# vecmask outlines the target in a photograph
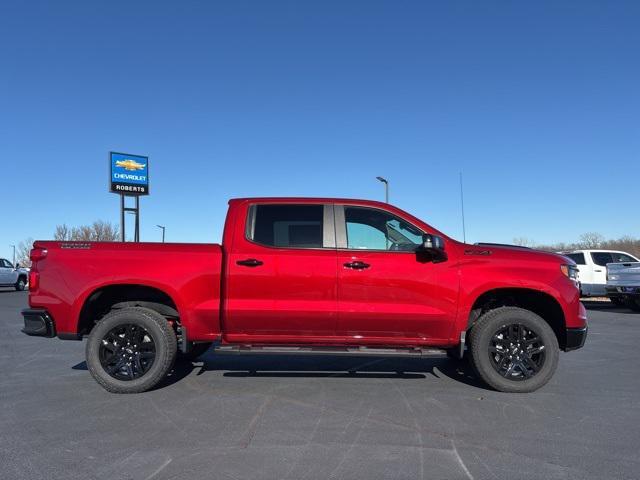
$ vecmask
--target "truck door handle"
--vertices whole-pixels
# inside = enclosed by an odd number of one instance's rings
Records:
[[[345,267],[358,270],[365,269],[370,267],[370,264],[365,263],[360,261],[354,261],[352,262],[343,263]]]
[[[597,272],[602,272],[602,270],[600,269],[597,269],[593,271]]]
[[[254,258],[248,258],[250,259],[240,260],[236,261],[237,265],[238,265],[250,267],[256,267],[264,264],[263,263],[263,262]]]

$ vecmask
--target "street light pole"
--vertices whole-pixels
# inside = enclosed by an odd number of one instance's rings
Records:
[[[388,180],[380,176],[377,176],[376,179],[383,183],[385,186],[385,203],[389,203],[389,184]]]
[[[13,264],[15,268],[16,262],[16,246],[14,245],[10,245],[13,249]]]
[[[155,225],[162,230],[162,243],[166,242],[165,241],[165,231],[166,227],[162,225]]]
[[[463,242],[466,243],[466,230],[465,226],[464,205],[463,187],[462,178],[462,172],[459,173],[460,184],[460,188],[461,208],[462,225],[463,233]]]

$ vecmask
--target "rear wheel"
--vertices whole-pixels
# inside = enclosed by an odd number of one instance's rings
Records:
[[[15,285],[16,292],[17,291],[22,291],[24,290],[26,285],[26,281],[24,277],[22,276],[20,277],[19,277]]]
[[[623,306],[625,305],[625,301],[624,298],[620,297],[611,297],[610,300],[613,305],[618,306]]]
[[[470,334],[470,356],[472,365],[481,379],[496,390],[504,392],[531,392],[537,390],[548,382],[556,370],[559,354],[558,341],[551,327],[538,315],[525,309],[514,307],[502,307],[485,313],[474,325]]]
[[[635,311],[640,311],[640,298],[636,297],[631,297],[627,299],[626,305],[631,309]]]
[[[165,318],[155,311],[140,306],[114,310],[105,316],[92,330],[86,346],[86,358],[88,369],[95,380],[108,391],[114,393],[138,393],[146,391],[157,385],[172,368],[176,355],[177,344],[175,333]]]

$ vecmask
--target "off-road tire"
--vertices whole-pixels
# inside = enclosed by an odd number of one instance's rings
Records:
[[[171,326],[163,316],[153,310],[142,307],[130,307],[122,309],[115,309],[103,317],[92,330],[86,345],[86,361],[89,371],[95,380],[106,390],[113,393],[141,393],[153,388],[162,380],[172,368],[176,357],[177,344],[175,332]],[[100,357],[100,347],[103,339],[111,331],[120,325],[133,325],[144,328],[153,341],[155,349],[155,358],[148,371],[139,378],[128,380],[120,380],[110,375],[101,364]]]
[[[17,281],[15,285],[15,290],[18,291],[24,291],[26,286],[26,280],[24,276],[20,276]]]
[[[186,354],[181,351],[178,351],[177,356],[177,360],[193,361],[207,352],[213,343],[209,342],[207,343],[195,343],[191,345],[189,350]]]
[[[552,377],[557,367],[559,355],[559,347],[557,338],[553,330],[545,320],[531,311],[516,307],[500,307],[484,314],[480,317],[472,328],[469,337],[469,352],[470,362],[478,376],[488,385],[494,389],[502,392],[523,393],[535,391],[545,385]],[[510,325],[521,325],[538,335],[544,347],[544,360],[538,371],[529,378],[519,380],[507,378],[500,374],[494,366],[489,349],[495,333]]]

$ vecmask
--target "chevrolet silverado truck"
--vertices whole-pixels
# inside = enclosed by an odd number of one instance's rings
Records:
[[[635,311],[640,311],[640,262],[629,262],[627,263],[610,263],[606,265],[607,275],[606,295],[614,303],[618,305],[625,305]]]
[[[93,242],[35,241],[31,255],[29,309],[23,311],[25,334],[72,340],[86,339],[86,363],[93,378],[110,393],[137,393],[153,388],[170,372],[176,358],[195,358],[213,345],[214,353],[258,353],[425,356],[437,354],[469,359],[478,376],[494,389],[506,392],[531,392],[547,383],[557,367],[560,352],[582,348],[587,334],[586,312],[579,300],[575,264],[564,256],[516,247],[460,243],[413,216],[389,204],[362,200],[315,198],[247,198],[230,200],[221,244],[107,243]]]

